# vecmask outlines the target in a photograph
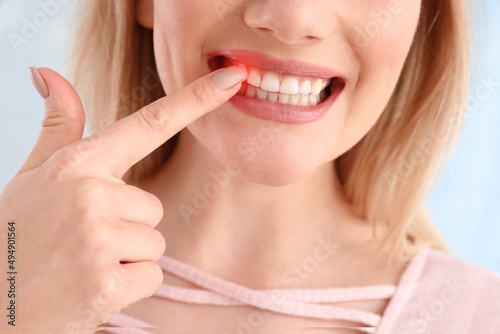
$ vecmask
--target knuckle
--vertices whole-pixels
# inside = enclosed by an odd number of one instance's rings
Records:
[[[71,169],[73,169],[80,165],[83,159],[82,153],[77,147],[73,146],[67,146],[54,153],[53,157],[53,161],[56,167]]]
[[[154,262],[150,262],[149,269],[150,275],[149,273],[148,278],[150,281],[150,288],[149,295],[147,296],[152,296],[157,289],[163,282],[163,272],[160,266]]]
[[[158,230],[152,228],[151,233],[151,239],[155,246],[155,255],[156,259],[154,260],[158,260],[163,254],[165,250],[166,246],[165,238],[163,236]]]
[[[56,169],[53,171],[57,174],[57,173],[62,171],[73,170],[81,166],[86,157],[94,150],[99,147],[102,135],[100,134],[95,134],[90,137],[81,140],[71,145],[66,146],[61,149],[57,151],[51,156],[50,161],[52,163],[51,168]]]
[[[108,302],[112,302],[111,298],[112,299],[114,291],[114,287],[116,279],[116,274],[113,270],[103,268],[100,272],[97,273],[93,289],[93,297],[98,298],[107,295],[108,298],[106,298]]]
[[[75,133],[75,131],[84,133],[83,132],[86,119],[85,113],[81,112],[79,113],[75,113],[70,117],[67,116],[67,110],[75,110],[81,108],[81,107],[78,103],[71,99],[67,99],[65,102],[66,106],[63,108],[56,106],[51,102],[45,101],[46,110],[45,112],[45,116],[41,124],[42,127],[49,128],[54,128],[55,131],[59,132],[63,131],[63,133],[70,137]],[[57,129],[54,127],[64,125],[63,127],[57,127]]]
[[[138,121],[142,124],[142,128],[147,134],[155,132],[159,129],[163,128],[167,124],[168,124],[171,118],[170,113],[162,104],[158,103],[156,104],[148,105],[137,112]]]
[[[192,98],[194,104],[198,106],[203,106],[209,102],[211,97],[211,93],[209,88],[205,85],[204,85],[202,81],[195,81],[188,87],[190,87],[190,91]]]
[[[162,270],[160,266],[156,263],[152,261],[142,261],[140,267],[140,271],[138,281],[141,281],[141,295],[140,299],[150,298],[156,292],[158,288],[163,282],[164,275]]]
[[[110,245],[113,244],[113,236],[114,234],[110,232],[109,228],[104,227],[107,226],[101,222],[95,222],[89,225],[91,227],[89,232],[90,232],[92,236],[91,241],[94,249],[98,250],[99,254],[102,254],[101,250],[109,248]]]
[[[48,102],[49,101],[45,101],[45,106],[46,108],[44,118],[42,123],[42,127],[52,127],[67,123],[67,120],[64,116],[64,112],[57,108],[54,108],[53,104]]]
[[[87,179],[75,187],[75,202],[77,209],[78,213],[82,218],[93,219],[98,219],[97,214],[100,208],[106,205],[105,203],[106,195],[105,187],[99,182]]]
[[[89,136],[77,142],[77,146],[81,152],[88,153],[93,150],[97,149],[104,144],[106,136],[106,132],[103,130],[96,132]]]
[[[82,162],[82,157],[79,151],[74,149],[72,146],[68,146],[54,153],[42,166],[45,172],[43,177],[40,179],[42,186],[46,186],[50,184],[54,181],[61,182],[66,178],[68,173],[74,172],[77,168]]]
[[[156,196],[152,194],[151,195],[151,208],[155,221],[154,221],[157,225],[162,219],[164,214],[164,210],[163,205],[160,199]]]
[[[89,254],[96,255],[93,259],[97,258],[102,257],[103,254],[110,249],[110,247],[113,243],[113,234],[107,226],[101,222],[95,221],[87,221],[83,232],[79,240],[78,245]]]

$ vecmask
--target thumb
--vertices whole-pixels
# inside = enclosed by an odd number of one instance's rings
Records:
[[[80,98],[70,83],[63,77],[53,70],[46,68],[38,68],[31,67],[29,70],[30,77],[35,87],[44,100],[45,106],[45,116],[42,122],[42,127],[36,143],[21,169],[17,172],[16,176],[27,172],[43,164],[50,156],[63,147],[81,139],[83,135],[85,120],[85,116]]]

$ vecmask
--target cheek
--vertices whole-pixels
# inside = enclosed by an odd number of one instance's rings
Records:
[[[398,6],[385,8],[372,13],[366,17],[359,17],[360,20],[367,20],[357,22],[356,26],[358,29],[349,36],[352,51],[358,59],[361,64],[361,72],[367,74],[384,71],[398,75],[410,49],[418,22],[420,10],[420,2],[412,0],[394,0],[394,3],[402,3]]]
[[[179,90],[195,80],[203,76],[204,59],[201,53],[204,43],[209,39],[208,32],[213,31],[213,27],[217,17],[210,2],[206,1],[166,1],[160,0],[155,2],[155,21],[154,34],[155,56],[159,74],[165,91],[167,95]]]
[[[366,134],[379,118],[390,98],[397,83],[413,40],[420,12],[420,3],[416,1],[394,1],[394,3],[401,3],[405,5],[394,6],[394,8],[386,7],[370,15],[368,20],[363,23],[357,22],[358,30],[350,35],[350,44],[352,56],[358,60],[359,66],[359,75],[348,93],[348,110],[343,135],[344,142],[348,144],[343,149],[344,151],[350,148]]]

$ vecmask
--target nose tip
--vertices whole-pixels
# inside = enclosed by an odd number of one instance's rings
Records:
[[[287,44],[295,44],[307,42],[322,39],[318,37],[310,35],[304,35],[299,33],[295,33],[291,31],[283,32],[278,29],[273,29],[261,27],[255,27],[255,30],[271,36],[280,41]]]
[[[292,0],[269,0],[267,1],[256,1],[252,2],[246,7],[244,15],[245,23],[254,30],[264,34],[269,35],[282,42],[288,44],[294,44],[322,40],[328,37],[333,32],[333,20],[327,20],[328,16],[321,4],[314,1]]]

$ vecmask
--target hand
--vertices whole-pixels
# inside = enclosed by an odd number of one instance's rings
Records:
[[[152,295],[164,280],[162,270],[155,262],[164,254],[165,244],[163,236],[154,228],[163,216],[162,202],[153,195],[123,182],[122,177],[128,169],[190,123],[222,104],[237,92],[246,76],[246,71],[240,67],[232,67],[209,74],[170,96],[162,98],[97,133],[82,139],[85,117],[80,99],[70,83],[54,71],[44,68],[30,73],[40,81],[37,89],[45,99],[46,114],[38,140],[23,166],[5,188],[0,198],[0,216],[3,235],[9,221],[15,222],[16,326],[10,326],[4,312],[0,326],[1,333],[43,333],[94,333],[98,325],[107,322],[111,316],[137,301]],[[9,270],[4,255],[0,267],[3,276]],[[2,242],[1,251],[6,252],[7,242]],[[2,288],[1,295],[6,296],[6,291]]]

